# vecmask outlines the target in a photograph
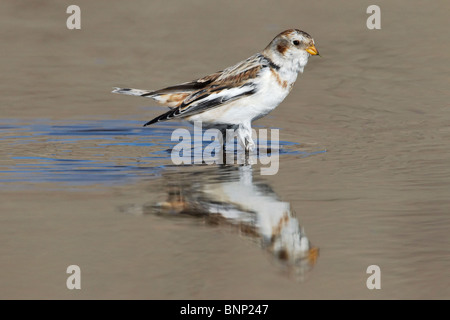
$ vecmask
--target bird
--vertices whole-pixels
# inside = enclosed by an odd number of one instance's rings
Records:
[[[151,98],[161,105],[168,106],[170,110],[145,123],[144,126],[173,119],[184,119],[195,124],[200,122],[203,126],[216,128],[224,134],[226,129],[233,129],[238,139],[247,152],[253,150],[256,146],[252,138],[252,122],[266,115],[276,108],[286,97],[291,91],[299,73],[303,72],[310,56],[320,55],[315,45],[314,39],[307,33],[298,29],[289,29],[280,33],[261,51],[234,65],[201,78],[156,90],[148,90],[114,87],[113,93],[145,97]]]
[[[137,214],[155,214],[172,218],[179,217],[201,218],[208,225],[213,225],[217,227],[228,227],[228,230],[237,230],[242,238],[258,244],[277,261],[286,267],[290,274],[295,275],[298,280],[302,280],[316,263],[319,256],[319,248],[312,244],[299,221],[297,215],[289,202],[281,200],[271,185],[264,181],[258,176],[254,177],[253,166],[248,164],[243,166],[213,167],[208,170],[191,171],[187,177],[185,172],[175,171],[163,173],[167,195],[166,199],[154,204],[147,203],[137,208],[135,204],[128,208],[124,206],[125,212]],[[158,190],[165,190],[158,186]],[[228,179],[223,179],[225,174]]]

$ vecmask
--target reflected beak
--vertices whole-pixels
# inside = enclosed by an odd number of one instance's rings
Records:
[[[307,48],[306,49],[307,52],[312,55],[317,55],[321,56],[320,55],[318,51],[314,45],[311,46]]]

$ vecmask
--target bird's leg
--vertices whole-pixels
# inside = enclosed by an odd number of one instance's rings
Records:
[[[237,132],[238,132],[238,137],[241,143],[241,144],[244,148],[246,153],[248,153],[253,150],[254,150],[255,146],[255,144],[252,138],[252,133],[251,126],[250,122],[239,125]]]
[[[252,151],[255,149],[255,144],[251,136],[251,135],[246,137],[246,150],[247,152]]]
[[[222,147],[221,151],[222,155],[222,163],[225,164],[227,163],[226,158],[226,147],[227,141],[226,132],[226,128],[221,128],[220,131]],[[220,140],[220,137],[219,138]]]
[[[222,147],[223,152],[227,151],[226,150],[227,139],[226,134],[226,128],[221,128],[220,131]]]

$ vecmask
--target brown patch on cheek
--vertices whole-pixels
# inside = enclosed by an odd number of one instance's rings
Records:
[[[285,261],[289,259],[289,255],[287,251],[288,250],[283,249],[278,252],[278,258],[281,260]]]
[[[280,54],[285,55],[283,54],[287,51],[288,47],[284,41],[283,43],[279,43],[277,46],[277,50]]]

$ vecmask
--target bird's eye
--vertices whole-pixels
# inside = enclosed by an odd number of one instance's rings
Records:
[[[293,44],[297,46],[300,44],[300,41],[296,40],[295,41],[294,39]]]

